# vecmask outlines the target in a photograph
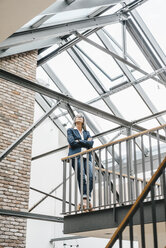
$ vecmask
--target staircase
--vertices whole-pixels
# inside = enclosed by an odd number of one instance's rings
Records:
[[[119,247],[121,248],[123,247],[122,242],[123,233],[125,232],[125,228],[129,225],[130,246],[130,247],[134,248],[134,235],[133,222],[134,216],[139,209],[140,213],[140,219],[141,241],[141,247],[144,248],[146,247],[146,234],[145,230],[144,211],[144,206],[143,202],[146,201],[146,198],[150,192],[151,210],[152,220],[153,230],[152,228],[153,234],[152,232],[153,246],[155,248],[162,247],[164,248],[166,244],[166,228],[165,231],[165,241],[163,238],[163,242],[162,242],[158,240],[156,216],[158,212],[156,207],[155,196],[155,184],[157,180],[161,177],[163,181],[164,203],[164,208],[165,222],[166,220],[166,175],[165,171],[166,167],[166,156],[165,158],[160,165],[157,170],[152,177],[145,187],[142,192],[137,199],[130,209],[125,217],[117,229],[114,233],[111,239],[108,243],[106,247],[107,248],[112,248],[116,241],[119,240]],[[164,244],[159,246],[159,242]],[[166,222],[165,224],[165,229],[166,227]]]

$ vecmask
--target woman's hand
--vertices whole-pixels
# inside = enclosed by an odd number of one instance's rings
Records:
[[[90,137],[86,140],[91,141],[92,141],[92,138]]]

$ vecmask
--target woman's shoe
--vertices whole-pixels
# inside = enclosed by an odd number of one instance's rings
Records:
[[[84,202],[83,205],[83,210],[84,212],[88,212],[87,207],[87,206]],[[81,202],[77,207],[77,211],[81,211]]]
[[[77,211],[80,211],[81,207],[81,205],[80,203],[77,207]]]
[[[89,204],[89,209],[88,210],[89,212],[93,211],[92,203],[90,201]]]

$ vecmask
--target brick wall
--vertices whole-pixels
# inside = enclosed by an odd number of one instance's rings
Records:
[[[31,155],[32,135],[30,135],[3,160],[0,163],[0,208],[21,211],[28,211],[29,191],[30,175]],[[0,154],[23,133],[33,123],[34,107],[34,92],[4,80],[0,78]],[[25,247],[26,235],[26,220],[18,218],[1,216],[0,214],[0,248]],[[37,50],[25,53],[16,55],[2,59],[0,59],[0,68],[35,82],[36,72]]]

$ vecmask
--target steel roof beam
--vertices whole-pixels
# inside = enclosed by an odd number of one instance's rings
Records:
[[[16,33],[15,33],[6,40],[1,43],[0,44],[0,50],[5,49],[7,49],[14,46],[19,45],[36,40],[36,41],[40,39],[53,38],[71,34],[75,31],[79,31],[84,30],[102,27],[112,23],[116,23],[120,21],[120,20],[127,19],[127,17],[120,13],[121,14],[115,14],[104,16],[95,17],[77,21],[56,25],[42,27],[37,29],[29,29],[31,30],[23,29],[23,30]]]
[[[91,106],[87,104],[72,98],[73,97],[65,96],[65,95],[37,84],[29,80],[20,77],[8,72],[1,69],[0,70],[0,78],[2,78],[13,83],[29,89],[36,92],[40,93],[56,100],[60,100],[66,104],[68,103],[72,106],[80,109],[87,112],[105,119],[113,122],[119,125],[121,125],[125,127],[129,127],[131,126],[131,124],[133,129],[138,131],[142,131],[146,130],[144,128],[137,125],[132,125],[132,123],[132,122],[127,121],[106,112],[97,108]]]
[[[132,10],[132,12],[130,13],[133,18],[139,27],[154,50],[164,65],[166,64],[166,58],[165,54],[152,34],[141,17],[136,10]]]
[[[65,95],[55,91],[47,88],[31,81],[20,77],[13,74],[4,70],[0,69],[0,77],[13,83],[29,89],[36,92],[40,93],[43,95],[47,96],[56,100],[60,100],[66,104],[68,103],[72,106],[88,112],[92,114],[96,115],[102,118],[104,118],[113,122],[117,124],[129,127],[131,126],[131,122],[129,122],[113,115],[94,107],[90,106],[87,104],[77,100]],[[142,131],[142,128],[138,128],[139,131]]]
[[[58,217],[54,216],[46,215],[39,214],[26,212],[21,211],[17,211],[6,209],[0,209],[0,215],[5,216],[11,216],[20,218],[29,219],[33,219],[37,220],[48,221],[62,223],[64,222],[62,217]]]
[[[59,38],[51,37],[51,38],[39,40],[36,40],[19,45],[18,45],[11,47],[10,47],[4,51],[1,50],[0,53],[0,58],[7,57],[5,56],[10,56],[16,54],[25,52],[37,49],[47,48],[54,45],[58,43],[60,43],[61,40]]]
[[[132,20],[131,19],[127,21],[126,22],[126,26],[129,33],[135,42],[138,46],[140,50],[144,55],[146,59],[154,70],[156,70],[162,67],[163,65],[156,56],[154,52],[150,47],[146,41],[143,36],[138,29]],[[158,82],[162,81],[165,86],[166,84],[166,74],[164,71],[163,73],[159,75],[160,80],[158,80]],[[165,66],[165,63],[164,64]]]

